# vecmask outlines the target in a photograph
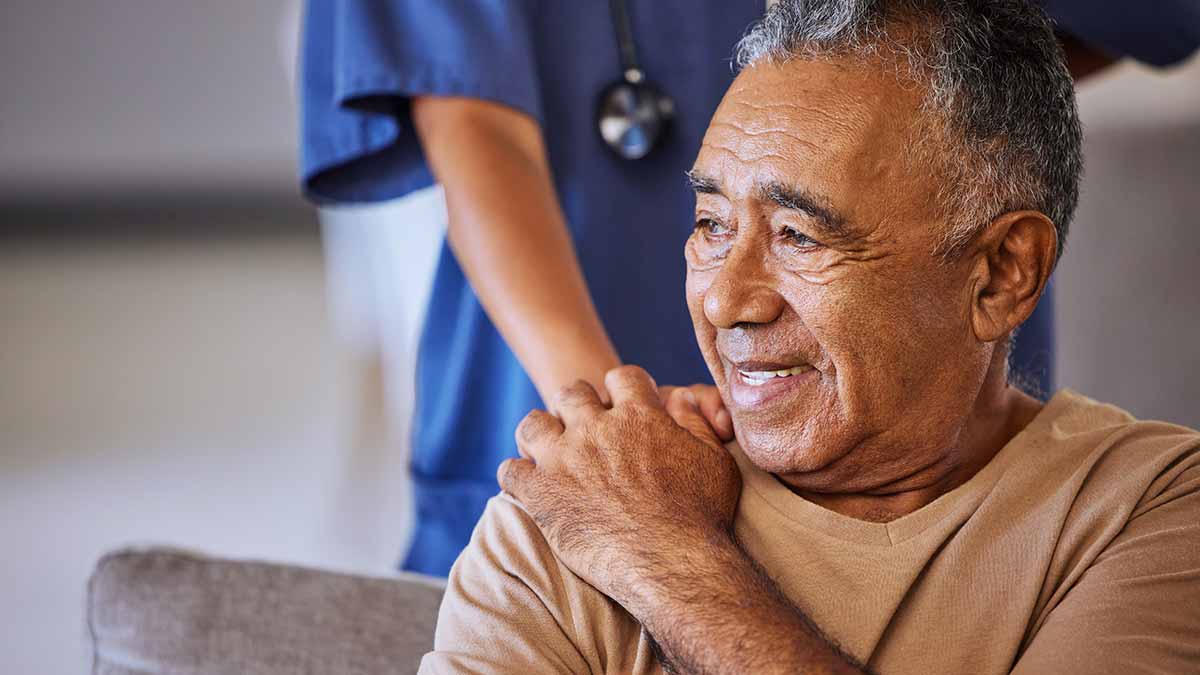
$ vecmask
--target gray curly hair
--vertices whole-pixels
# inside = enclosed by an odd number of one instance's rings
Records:
[[[1076,203],[1082,170],[1081,133],[1072,80],[1050,22],[1040,8],[1024,0],[779,0],[737,45],[736,64],[743,69],[761,62],[893,56],[903,72],[925,90],[923,105],[933,123],[919,125],[911,144],[914,157],[941,169],[944,180],[934,199],[949,224],[937,252],[949,259],[971,241],[978,231],[1004,212],[1027,209],[1040,211],[1053,221],[1058,235],[1057,256],[1061,256]]]

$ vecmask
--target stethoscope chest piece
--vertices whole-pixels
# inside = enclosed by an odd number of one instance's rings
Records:
[[[654,85],[628,76],[624,79],[613,83],[601,92],[597,108],[597,122],[600,134],[606,145],[622,158],[630,160],[641,159],[657,146],[668,132],[675,112],[674,101]]]
[[[630,18],[624,0],[610,0],[610,7],[622,70],[622,78],[601,90],[597,105],[596,122],[602,140],[619,157],[629,160],[641,159],[650,153],[666,136],[675,115],[675,102],[658,88],[646,81],[638,60]]]

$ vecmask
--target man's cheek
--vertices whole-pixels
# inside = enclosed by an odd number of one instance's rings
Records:
[[[689,273],[687,284],[687,304],[693,323],[696,340],[706,364],[709,368],[715,384],[721,386],[724,378],[721,369],[720,357],[716,349],[716,328],[709,321],[704,310],[704,300],[708,285],[707,281],[698,280],[693,274]]]
[[[705,274],[688,270],[685,285],[685,300],[698,336],[703,326],[707,325],[707,320],[704,314],[704,298],[711,281]]]

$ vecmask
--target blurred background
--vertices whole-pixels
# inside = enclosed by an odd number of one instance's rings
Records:
[[[297,193],[296,116],[291,80],[299,15],[291,1],[156,3],[140,0],[7,0],[0,8],[0,548],[0,634],[6,635],[0,673],[77,673],[86,668],[84,584],[98,556],[128,542],[167,543],[224,556],[261,558],[378,574],[391,571],[405,542],[404,444],[408,391],[380,376],[380,363],[410,360],[438,230],[410,227],[386,207],[374,207],[375,221],[414,262],[403,270],[379,269],[332,210],[319,216]],[[1164,72],[1123,64],[1086,83],[1078,96],[1086,130],[1087,176],[1066,255],[1058,271],[1058,383],[1122,406],[1139,416],[1200,425],[1200,60]],[[416,207],[437,211],[436,194],[419,196]]]

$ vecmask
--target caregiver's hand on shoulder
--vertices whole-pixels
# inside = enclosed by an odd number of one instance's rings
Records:
[[[612,398],[612,408],[605,408],[594,388],[584,382],[563,389],[555,402],[560,418],[541,410],[530,413],[518,427],[516,437],[522,458],[506,460],[498,470],[499,485],[523,504],[561,560],[576,573],[604,593],[620,602],[633,599],[654,582],[655,571],[686,569],[688,555],[707,542],[729,540],[741,485],[737,466],[705,418],[692,388],[678,388],[670,393],[665,407],[654,382],[641,368],[626,366],[607,372],[604,385]]]
[[[734,440],[734,432],[731,415],[725,407],[716,386],[703,384],[695,384],[684,387],[664,385],[658,387],[660,399],[664,406],[668,405],[669,400],[674,391],[685,390],[691,392],[704,418],[720,440],[725,443]]]

